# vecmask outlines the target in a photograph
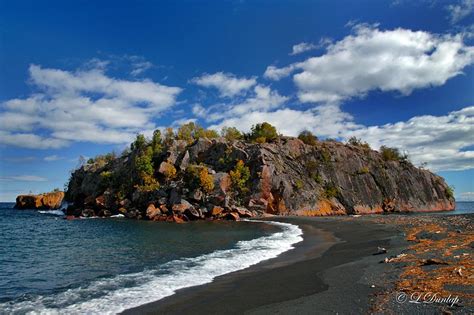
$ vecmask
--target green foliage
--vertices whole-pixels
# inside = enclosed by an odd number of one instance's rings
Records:
[[[163,144],[161,136],[161,131],[158,129],[153,132],[152,142],[151,143],[153,153],[153,157],[156,158],[162,153],[163,149]]]
[[[446,186],[445,194],[448,199],[454,200],[454,187],[452,186],[448,186],[447,188]]]
[[[297,181],[296,179],[295,185],[297,190],[301,190],[303,188],[304,184],[302,180],[298,179]]]
[[[337,197],[339,194],[339,189],[332,183],[328,183],[325,185],[324,196],[329,199],[332,198],[337,198]]]
[[[380,148],[380,153],[382,154],[382,158],[386,161],[408,162],[408,158],[406,155],[402,155],[397,148],[392,148],[382,145]]]
[[[135,169],[140,176],[143,174],[149,175],[153,175],[154,171],[153,165],[152,163],[153,151],[151,147],[147,147],[145,150],[137,155],[134,162]]]
[[[248,167],[246,166],[242,160],[238,160],[236,164],[235,168],[229,172],[230,177],[232,185],[232,188],[237,192],[242,194],[248,192],[247,183],[250,178],[250,171]]]
[[[298,136],[298,138],[306,144],[310,145],[314,145],[317,143],[318,139],[314,134],[309,131],[305,130],[306,131],[302,131]]]
[[[243,139],[243,135],[237,128],[233,127],[224,127],[221,132],[222,137],[229,141],[239,140]]]
[[[370,149],[370,145],[366,142],[363,142],[361,139],[354,136],[350,138],[349,139],[347,143],[354,146],[360,147],[366,149]]]
[[[210,139],[218,138],[219,137],[219,133],[215,130],[211,129],[205,129],[204,128],[202,137]]]
[[[53,192],[58,192],[61,190],[59,188],[55,188],[54,187]]]
[[[177,140],[186,140],[189,144],[200,138],[206,138],[210,139],[219,137],[218,131],[213,130],[209,130],[205,129],[197,124],[193,122],[189,122],[189,123],[181,125],[177,132]]]
[[[314,174],[311,176],[313,180],[317,183],[321,185],[324,182],[323,179],[320,174]]]
[[[364,167],[363,167],[357,171],[357,174],[361,175],[364,174],[368,174],[370,171],[368,167],[366,166]]]
[[[172,144],[173,140],[175,140],[176,136],[173,129],[174,128],[168,127],[165,132],[164,139],[164,144],[168,146]]]
[[[135,141],[131,144],[131,150],[134,151],[139,151],[143,150],[146,146],[147,145],[145,136],[142,134],[137,134]]]
[[[322,162],[323,162],[327,164],[330,162],[331,162],[331,156],[329,152],[326,148],[323,148],[321,151],[321,158]]]
[[[262,143],[273,141],[277,139],[278,138],[278,134],[275,127],[270,124],[266,122],[263,122],[263,123],[252,126],[251,131],[249,137],[253,142]]]

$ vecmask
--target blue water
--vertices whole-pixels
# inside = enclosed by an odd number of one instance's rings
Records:
[[[210,282],[216,276],[244,268],[263,260],[275,257],[284,251],[291,249],[293,244],[302,240],[299,228],[289,224],[254,222],[200,222],[185,224],[139,221],[118,218],[65,220],[57,211],[49,213],[12,209],[13,204],[0,204],[0,311],[23,313],[34,310],[46,313],[60,310],[64,313],[91,312],[95,313],[114,312],[153,301],[172,294],[179,288]]]

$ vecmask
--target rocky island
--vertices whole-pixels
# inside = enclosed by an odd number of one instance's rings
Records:
[[[422,211],[454,210],[455,206],[452,189],[446,184],[443,178],[425,169],[416,167],[396,149],[383,147],[377,152],[359,139],[352,138],[346,144],[332,140],[321,141],[309,132],[302,132],[297,138],[279,135],[269,123],[256,124],[250,133],[244,134],[234,128],[225,128],[220,135],[212,130],[207,130],[193,123],[182,125],[176,132],[169,127],[163,136],[157,129],[150,140],[139,134],[130,147],[119,156],[113,153],[99,156],[88,160],[71,174],[65,197],[70,204],[66,211],[69,217],[108,216],[122,214],[129,218],[179,222],[202,219],[232,219],[269,215],[291,215],[314,216]]]

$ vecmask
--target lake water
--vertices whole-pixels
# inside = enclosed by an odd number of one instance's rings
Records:
[[[302,240],[302,231],[296,226],[283,223],[241,222],[198,222],[187,224],[173,224],[162,222],[137,221],[119,218],[64,220],[60,211],[42,212],[12,209],[13,204],[2,203],[0,209],[0,313],[25,313],[32,311],[47,313],[114,313],[172,295],[177,289],[211,282],[215,276],[246,268],[263,260],[270,259],[292,248],[293,244]]]

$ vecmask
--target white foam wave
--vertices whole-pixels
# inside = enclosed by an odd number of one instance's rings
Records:
[[[41,210],[43,211],[37,211],[42,214],[46,214],[60,216],[64,216],[64,212],[61,210],[43,210],[45,211]]]
[[[180,289],[212,282],[215,277],[247,268],[258,263],[275,257],[293,248],[293,245],[303,240],[302,236],[303,232],[299,227],[293,224],[267,221],[266,223],[281,227],[283,231],[248,241],[239,241],[233,249],[219,250],[194,258],[186,258],[172,261],[160,266],[155,270],[147,270],[139,273],[119,275],[112,278],[98,280],[87,286],[68,290],[60,294],[39,297],[33,300],[10,304],[6,303],[0,304],[0,308],[8,313],[51,314],[75,314],[79,313],[92,314],[115,314],[127,309],[162,299],[173,294]]]

